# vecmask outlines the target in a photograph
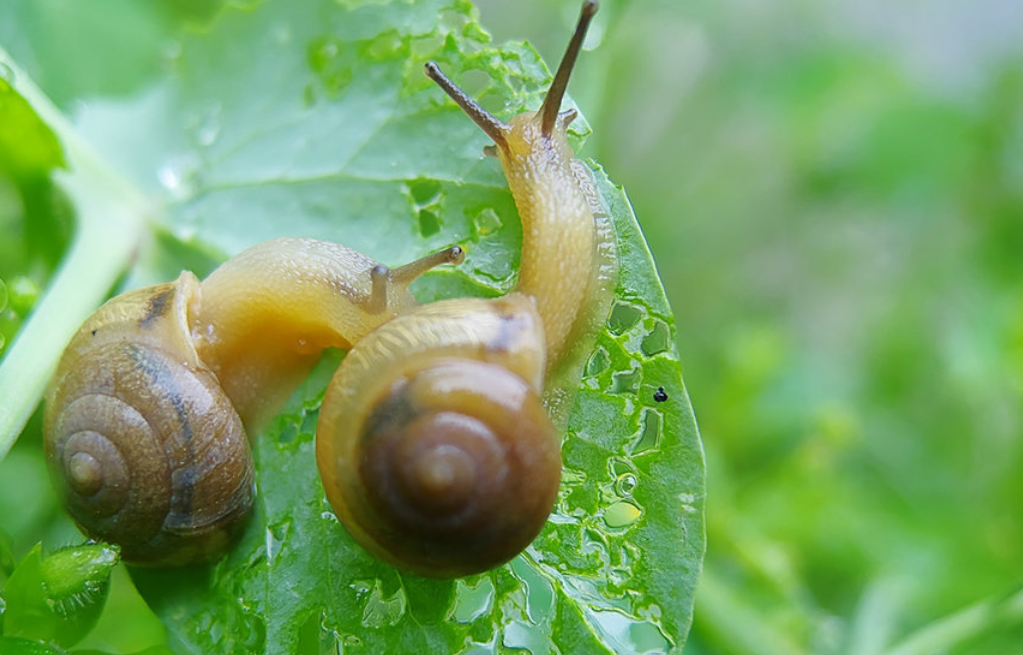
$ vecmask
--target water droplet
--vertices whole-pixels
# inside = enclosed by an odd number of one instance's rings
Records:
[[[604,510],[603,517],[606,524],[612,528],[621,528],[626,527],[636,522],[642,514],[641,510],[635,505],[630,502],[625,501],[621,501],[611,505]]]
[[[608,326],[611,332],[617,335],[621,335],[638,323],[644,312],[642,308],[634,305],[622,302],[616,302],[611,312],[608,322]]]
[[[660,435],[662,422],[663,418],[660,412],[649,408],[643,408],[641,415],[639,436],[632,448],[632,454],[639,454],[650,450],[656,448]]]
[[[630,496],[637,485],[637,479],[632,473],[627,473],[619,476],[616,480],[615,485],[615,489],[618,495],[624,497]]]
[[[670,349],[670,330],[668,326],[664,321],[656,320],[653,326],[645,338],[641,342],[641,351],[648,356],[653,356],[666,351]]]
[[[214,143],[219,135],[221,127],[221,116],[222,112],[220,104],[216,104],[203,114],[195,131],[197,144],[202,147],[209,147]]]
[[[198,162],[194,157],[182,156],[167,161],[157,170],[157,176],[160,183],[166,190],[173,200],[183,200],[193,195],[195,189],[196,173]]]
[[[2,79],[11,85],[13,85],[15,80],[15,75],[14,71],[11,67],[4,63],[0,61],[0,79]]]
[[[483,236],[490,234],[501,228],[503,224],[499,216],[493,208],[485,208],[476,215],[473,220],[478,235]]]
[[[546,626],[531,625],[520,621],[513,621],[505,626],[502,642],[506,648],[523,650],[529,653],[535,654],[556,652],[550,638],[550,628]]]
[[[590,357],[585,366],[584,373],[584,377],[596,377],[610,366],[610,357],[606,349],[601,346],[596,349]]]
[[[19,275],[10,279],[7,285],[7,293],[8,301],[11,310],[23,316],[28,314],[35,305],[40,295],[40,290],[38,284],[31,278],[23,275]]]
[[[360,596],[366,596],[366,601],[363,609],[362,624],[369,628],[379,628],[395,625],[404,615],[407,605],[407,598],[402,587],[398,587],[392,595],[385,597],[382,586],[382,581],[378,579],[371,584],[367,581],[357,581],[352,583],[351,587],[357,591]]]
[[[555,601],[554,589],[551,582],[521,556],[514,559],[510,564],[511,569],[515,575],[523,584],[525,588],[525,608],[528,619],[535,624],[540,623],[553,612]]]
[[[182,181],[181,176],[181,172],[176,168],[169,166],[165,166],[158,170],[158,177],[162,185],[167,189],[171,191],[175,190],[180,186]]]
[[[454,595],[454,602],[448,614],[448,618],[460,623],[471,623],[482,616],[490,613],[493,607],[495,590],[492,580],[486,577],[479,580],[476,585],[471,585],[460,579],[456,581],[456,587]]]
[[[290,521],[267,526],[265,537],[265,547],[268,563],[274,564],[282,549],[284,543],[290,530]]]
[[[593,619],[593,623],[605,643],[615,652],[625,652],[641,654],[668,652],[671,647],[671,642],[663,632],[659,625],[652,622],[628,616],[618,611],[590,609],[588,613]]]
[[[682,504],[682,509],[685,514],[694,514],[698,511],[696,503],[697,503],[697,497],[695,494],[683,492],[678,497]]]

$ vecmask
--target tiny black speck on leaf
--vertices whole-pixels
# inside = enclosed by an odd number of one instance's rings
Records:
[[[669,398],[663,387],[658,387],[657,391],[654,393],[653,398],[655,402],[664,402]]]

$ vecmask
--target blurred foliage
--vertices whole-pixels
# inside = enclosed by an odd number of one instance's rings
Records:
[[[1023,525],[1018,508],[1023,486],[1023,257],[1023,5],[1009,1],[911,3],[683,2],[603,2],[604,40],[580,62],[599,83],[586,88],[585,72],[571,89],[595,128],[586,150],[629,190],[675,309],[684,374],[701,426],[708,462],[708,554],[688,650],[697,653],[878,653],[882,652],[1023,653],[1023,618],[1008,598],[1019,590],[1023,571]],[[555,32],[566,19],[545,3],[509,6],[490,0],[483,4],[483,23],[498,29],[497,38],[534,35],[545,59],[557,56]],[[912,640],[926,633],[943,635],[940,641]],[[957,615],[977,605],[994,611]]]
[[[606,0],[571,91],[595,129],[584,150],[628,188],[675,308],[688,388],[700,419],[708,461],[708,557],[688,651],[695,653],[979,653],[1023,653],[1018,593],[1023,575],[1023,524],[1019,516],[1023,458],[1023,29],[1023,6],[1013,0],[842,3],[781,0],[772,3],[659,0]],[[548,61],[556,60],[579,3],[485,0],[481,19],[500,39],[530,37]],[[71,76],[46,88],[58,100],[81,94],[88,77]],[[41,535],[53,513],[47,500],[29,513]],[[8,488],[12,460],[32,446],[20,444],[4,462],[0,482]],[[115,579],[110,604],[133,593]],[[159,58],[126,64],[124,79],[130,82],[134,65],[158,65]],[[0,188],[0,216],[10,202]],[[164,34],[159,24],[137,34]]]

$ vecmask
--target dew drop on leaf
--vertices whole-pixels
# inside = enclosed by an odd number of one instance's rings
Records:
[[[487,577],[483,577],[474,586],[461,579],[457,580],[454,596],[454,602],[448,615],[450,619],[462,623],[471,623],[492,610],[494,602],[495,590],[492,580]]]
[[[615,485],[616,492],[619,496],[626,497],[630,496],[637,485],[637,481],[636,476],[630,473],[620,475],[616,480]]]
[[[213,145],[219,135],[221,127],[221,105],[215,104],[201,116],[195,130],[196,142],[201,147],[208,147]]]
[[[615,646],[615,651],[642,654],[667,652],[671,644],[658,626],[650,622],[635,619],[616,611],[602,611],[594,610],[590,613],[598,629],[603,635],[607,642]]]
[[[198,161],[191,157],[177,157],[165,162],[157,171],[157,179],[173,200],[183,200],[193,195],[196,185],[195,172],[198,167]]]
[[[621,528],[626,527],[634,523],[638,520],[642,513],[640,509],[632,503],[625,501],[621,501],[611,505],[604,510],[603,518],[606,524],[612,528]]]

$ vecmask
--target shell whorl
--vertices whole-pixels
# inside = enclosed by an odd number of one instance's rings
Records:
[[[531,542],[544,526],[556,497],[561,470],[560,443],[537,391],[535,380],[543,369],[541,328],[531,301],[515,295],[494,301],[467,299],[425,306],[421,312],[400,316],[370,335],[351,352],[328,389],[317,430],[317,457],[328,498],[348,532],[366,549],[398,567],[432,577],[452,577],[481,572],[511,559]],[[365,360],[377,363],[373,369],[361,365]]]
[[[220,389],[217,379],[180,347],[188,338],[158,340],[154,336],[172,330],[183,316],[190,284],[162,285],[131,294],[124,305],[99,312],[77,333],[59,366],[47,405],[44,428],[47,457],[56,486],[74,520],[91,537],[119,544],[126,562],[164,565],[202,560],[222,550],[235,534],[252,502],[252,463],[242,422]]]

